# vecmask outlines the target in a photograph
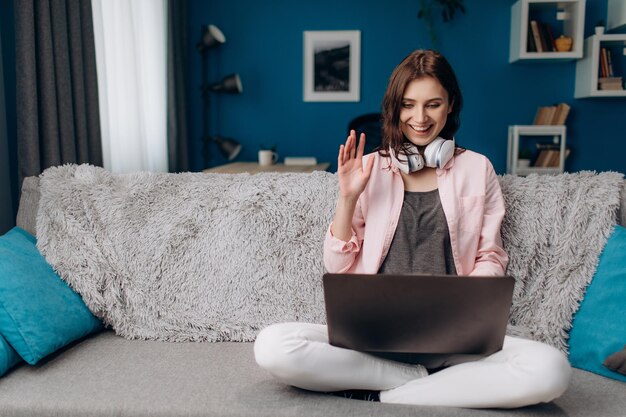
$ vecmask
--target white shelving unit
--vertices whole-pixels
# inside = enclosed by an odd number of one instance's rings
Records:
[[[510,63],[529,60],[540,61],[563,61],[579,59],[583,57],[583,48],[585,8],[585,0],[519,0],[511,6],[510,54],[509,59]],[[528,52],[528,46],[527,42],[530,17],[534,10],[544,12],[555,12],[555,20],[563,21],[563,27],[562,34],[573,38],[572,50],[567,52]],[[560,36],[562,32],[552,33],[555,38]]]
[[[564,165],[566,145],[566,125],[511,125],[508,130],[507,174],[525,176],[533,173],[542,174],[559,174],[564,172]],[[519,156],[520,142],[526,136],[534,137],[541,136],[552,136],[553,144],[559,144],[560,148],[560,158],[558,167],[519,167]]]
[[[603,34],[591,36],[585,40],[585,57],[576,63],[576,75],[575,98],[602,97],[626,97],[626,90],[598,90],[598,80],[600,60],[599,54],[601,46],[618,46],[622,54],[626,54],[626,34]]]

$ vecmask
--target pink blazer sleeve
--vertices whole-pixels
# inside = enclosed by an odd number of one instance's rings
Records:
[[[505,211],[505,207],[503,195],[495,172],[491,163],[486,163],[486,179],[485,202],[483,214],[483,224],[480,233],[479,243],[475,261],[474,269],[468,275],[481,276],[499,276],[504,275],[508,262],[508,256],[503,247],[500,230]]]
[[[365,223],[359,198],[352,220],[352,235],[349,241],[345,242],[332,235],[331,228],[332,224],[328,227],[324,243],[324,264],[327,271],[331,273],[342,273],[346,272],[351,268],[360,252],[362,246]]]

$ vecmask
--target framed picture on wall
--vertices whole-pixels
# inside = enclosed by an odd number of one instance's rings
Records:
[[[356,30],[349,31],[304,31],[304,85],[303,100],[311,102],[360,101],[360,31]]]

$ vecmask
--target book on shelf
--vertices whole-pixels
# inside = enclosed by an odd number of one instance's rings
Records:
[[[616,75],[614,70],[611,50],[603,47],[600,50],[600,54],[598,86],[598,90],[624,90],[624,86],[622,77]]]
[[[600,49],[599,60],[600,58],[599,67],[599,74],[600,78],[606,78],[615,76],[613,66],[611,52],[609,49],[603,47]]]
[[[544,52],[544,51],[539,24],[540,23],[535,20],[531,20],[530,23],[531,30],[533,35],[533,37],[537,52]]]
[[[528,41],[527,52],[551,52],[556,51],[554,38],[551,26],[548,24],[534,19],[529,21],[528,34]]]
[[[533,166],[538,167],[554,168],[559,167],[561,150],[560,149],[560,145],[556,144],[537,144],[538,154]],[[565,159],[569,156],[570,152],[570,148],[566,148],[565,153]]]
[[[613,77],[615,75],[614,73],[612,59],[612,55],[610,50],[606,49],[606,54],[608,70],[608,75],[609,77]]]
[[[558,105],[550,106],[542,106],[538,108],[533,124],[536,125],[564,125],[568,115],[570,111],[570,106],[565,103],[559,103]]]
[[[598,90],[624,90],[623,80],[622,77],[600,77],[598,80]]]
[[[569,114],[571,108],[568,104],[564,103],[561,103],[557,105],[557,111],[556,109],[555,115],[552,121],[553,126],[554,125],[565,125],[565,123]]]
[[[599,66],[600,76],[603,77],[608,77],[609,75],[608,67],[607,62],[606,51],[605,47],[600,49],[599,60],[600,58]]]

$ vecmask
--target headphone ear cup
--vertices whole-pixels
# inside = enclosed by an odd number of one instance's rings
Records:
[[[425,163],[424,159],[420,153],[419,152],[414,154],[409,155],[408,159],[409,167],[409,172],[415,172],[422,169],[425,165]]]
[[[426,166],[434,168],[443,168],[447,164],[454,154],[454,141],[445,139],[438,137],[428,144],[424,151],[424,157]]]
[[[410,154],[408,155],[402,152],[400,156],[401,160],[399,159],[393,149],[390,146],[389,151],[393,165],[397,167],[401,172],[408,174],[417,171],[421,169],[425,166],[425,162],[422,156],[414,145],[410,145],[407,150]]]

